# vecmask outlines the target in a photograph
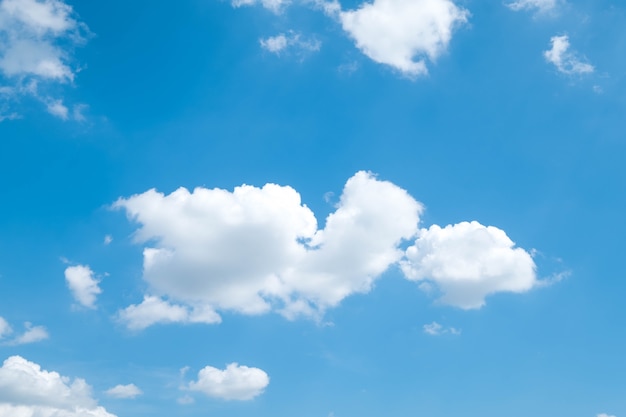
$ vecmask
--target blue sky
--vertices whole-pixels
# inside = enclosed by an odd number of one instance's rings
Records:
[[[0,406],[0,417],[249,416],[352,417],[397,416],[626,417],[623,244],[625,208],[626,6],[620,1],[536,0],[497,1],[453,0],[299,1],[274,0],[151,2],[41,0],[0,0]]]

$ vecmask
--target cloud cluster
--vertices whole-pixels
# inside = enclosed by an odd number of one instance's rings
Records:
[[[258,368],[243,366],[231,362],[224,370],[208,366],[199,371],[197,381],[190,382],[188,386],[188,390],[200,392],[208,396],[225,400],[236,400],[243,401],[250,400],[261,394],[269,384],[270,380],[266,372]]]
[[[0,98],[4,102],[3,107],[19,96],[28,95],[42,102],[50,114],[65,120],[73,115],[61,99],[51,97],[41,90],[50,84],[67,84],[73,82],[77,71],[72,62],[72,48],[83,43],[86,26],[76,19],[72,7],[60,0],[0,0],[0,80],[4,78],[8,85]],[[4,118],[17,117],[17,113],[8,113]]]
[[[92,397],[91,387],[82,379],[71,380],[56,373],[42,370],[40,366],[19,356],[13,356],[4,361],[3,365],[0,369],[0,417],[14,417],[18,416],[33,417],[116,417],[97,405],[97,401]]]
[[[119,316],[130,329],[141,329],[157,323],[216,323],[221,321],[217,311],[232,311],[249,315],[262,314],[275,311],[291,319],[302,316],[319,318],[326,309],[333,307],[352,294],[369,292],[376,280],[392,266],[398,265],[408,279],[435,286],[439,290],[442,303],[466,309],[482,307],[487,296],[500,292],[527,292],[538,284],[534,261],[527,252],[515,246],[502,230],[472,222],[442,227],[418,228],[423,206],[403,189],[362,170],[348,180],[334,212],[327,217],[324,228],[319,229],[313,212],[301,202],[301,196],[291,187],[268,184],[260,188],[244,185],[232,190],[197,188],[191,192],[182,187],[168,196],[153,190],[116,201],[113,207],[125,210],[130,219],[140,225],[134,236],[137,243],[145,243],[143,277],[150,287],[143,302],[120,311]]]
[[[336,7],[326,6],[326,10],[337,14],[344,30],[353,38],[358,48],[371,59],[379,63],[389,65],[410,78],[428,73],[425,58],[435,61],[447,48],[455,28],[468,21],[469,12],[458,6],[451,0],[375,0],[370,3],[365,3],[355,10],[339,11],[338,2]]]
[[[580,59],[576,53],[570,50],[569,36],[565,35],[555,36],[551,38],[551,49],[544,51],[544,56],[547,61],[555,66],[559,72],[569,75],[580,75],[593,73],[595,69],[594,66]]]
[[[94,273],[89,266],[77,265],[68,267],[64,272],[67,285],[76,301],[82,306],[91,309],[95,309],[96,297],[102,292],[99,286],[99,281],[95,278]]]

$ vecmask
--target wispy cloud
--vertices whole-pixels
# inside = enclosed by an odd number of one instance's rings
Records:
[[[544,51],[544,56],[547,61],[555,66],[559,72],[569,75],[580,75],[593,73],[595,70],[594,66],[590,64],[583,59],[579,58],[577,53],[571,50],[570,47],[569,37],[565,34],[560,36],[555,36],[551,38],[551,49]]]

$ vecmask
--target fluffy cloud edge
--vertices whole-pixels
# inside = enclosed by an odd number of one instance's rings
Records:
[[[29,361],[20,356],[12,356],[5,360],[0,370],[0,390],[3,394],[0,403],[0,416],[6,417],[18,415],[39,416],[52,416],[61,415],[65,417],[83,417],[87,415],[94,417],[116,417],[97,404],[96,400],[92,396],[92,389],[83,379],[77,378],[73,380],[56,372],[43,370],[40,365]]]

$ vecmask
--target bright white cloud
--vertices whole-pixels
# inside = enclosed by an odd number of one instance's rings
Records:
[[[265,8],[277,14],[282,12],[286,6],[290,4],[290,0],[232,0],[231,3],[233,7],[252,6],[257,4],[261,5]]]
[[[451,0],[376,0],[366,3],[356,10],[341,11],[338,2],[325,3],[321,5],[327,13],[336,15],[340,20],[344,30],[353,38],[357,46],[363,53],[376,62],[388,65],[398,70],[405,75],[411,77],[428,74],[425,57],[433,61],[447,49],[454,30],[468,20],[469,12],[458,6]]]
[[[460,330],[453,327],[447,328],[440,324],[436,322],[432,322],[432,323],[423,325],[423,329],[424,333],[433,336],[439,336],[445,334],[458,335],[462,334]]]
[[[228,400],[238,400],[243,401],[252,399],[263,393],[265,389],[269,384],[270,379],[266,372],[258,368],[241,366],[236,363],[231,363],[223,370],[208,366],[202,369],[198,374],[198,380],[190,382],[188,388],[193,391],[201,392],[210,397]]]
[[[168,304],[155,297],[147,297],[142,305],[129,307],[119,314],[130,323],[145,323],[140,328],[152,322],[186,322],[189,315],[202,308],[207,311],[230,310],[245,314],[260,314],[275,310],[287,316],[313,315],[337,304],[351,294],[368,292],[374,281],[403,255],[397,245],[415,235],[422,206],[403,190],[366,172],[359,172],[347,182],[336,211],[327,218],[325,228],[318,231],[316,218],[309,208],[301,203],[300,195],[293,188],[269,184],[261,188],[250,186],[237,187],[233,192],[217,189],[196,188],[192,193],[182,188],[167,196],[153,190],[118,201],[114,207],[125,209],[130,217],[141,225],[136,234],[137,242],[157,242],[144,250],[144,277],[154,294],[168,297],[193,309]],[[139,320],[129,319],[134,316],[143,318]],[[147,310],[159,313],[143,314]]]
[[[279,54],[289,49],[301,52],[313,52],[318,51],[321,47],[321,42],[315,39],[306,39],[302,38],[301,34],[294,32],[287,33],[282,33],[278,35],[258,40],[262,48],[272,53]]]
[[[8,335],[12,333],[12,329],[8,322],[2,317],[0,317],[0,339],[1,339]]]
[[[94,273],[89,266],[79,265],[67,267],[65,273],[66,282],[74,298],[81,306],[93,309],[95,308],[96,299],[98,294],[102,292],[99,286],[99,281],[94,277]]]
[[[136,385],[132,384],[126,385],[118,385],[104,392],[109,396],[120,399],[133,399],[142,394],[143,393]]]
[[[534,10],[543,13],[550,12],[556,9],[561,2],[561,0],[517,0],[507,4],[509,8],[515,11],[528,10]]]
[[[559,72],[570,75],[579,75],[593,73],[595,69],[594,66],[580,59],[575,52],[570,51],[570,43],[567,35],[563,35],[561,36],[555,36],[551,38],[551,49],[544,51],[544,56],[546,60],[556,66]]]
[[[179,323],[183,324],[196,323],[200,323],[213,324],[221,322],[221,318],[211,307],[204,305],[200,305],[193,309],[186,306],[172,304],[157,297],[153,296],[145,296],[143,302],[137,305],[132,305],[122,310],[118,314],[119,320],[123,323],[131,330],[142,330],[156,324],[164,324]]]
[[[72,380],[57,373],[42,370],[40,366],[19,356],[13,356],[4,361],[3,365],[0,369],[0,417],[116,417],[97,404],[96,400],[92,398],[91,388],[84,380],[79,378]]]
[[[29,94],[44,103],[51,114],[64,119],[69,117],[67,109],[59,99],[50,98],[46,94],[40,95],[38,88],[29,88],[35,85],[43,86],[52,83],[68,83],[74,80],[76,72],[72,64],[72,48],[85,42],[83,35],[87,30],[85,25],[76,20],[72,7],[60,0],[0,0],[0,79],[4,78],[12,85],[14,98],[22,94]]]
[[[442,228],[436,225],[421,230],[415,244],[406,250],[406,260],[402,262],[402,270],[408,279],[416,281],[427,280],[435,285],[441,292],[440,302],[465,309],[481,308],[485,303],[485,296],[501,292],[523,293],[530,290],[538,284],[535,270],[536,266],[530,254],[521,248],[517,248],[505,232],[495,227],[482,225],[477,222],[464,222]]]
[[[261,188],[245,185],[232,190],[197,188],[192,192],[182,188],[167,196],[154,190],[116,201],[114,207],[126,211],[130,219],[140,224],[135,236],[137,243],[145,243],[143,279],[148,283],[148,292],[141,304],[129,306],[118,313],[119,320],[132,330],[140,330],[158,323],[219,323],[219,311],[232,311],[249,315],[277,312],[290,319],[306,316],[320,319],[326,309],[334,307],[350,295],[369,292],[378,278],[393,265],[399,265],[407,278],[419,282],[422,289],[428,288],[432,294],[440,293],[440,302],[466,309],[482,307],[488,295],[503,292],[522,293],[539,286],[532,257],[512,242],[502,230],[466,222],[443,228],[436,226],[419,230],[419,217],[424,207],[404,190],[367,172],[359,172],[348,180],[334,212],[327,217],[324,229],[319,229],[313,212],[301,202],[300,195],[291,187],[268,184]],[[407,250],[400,249],[405,242],[413,242]]]

